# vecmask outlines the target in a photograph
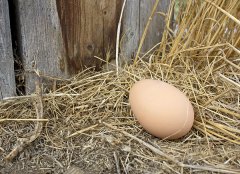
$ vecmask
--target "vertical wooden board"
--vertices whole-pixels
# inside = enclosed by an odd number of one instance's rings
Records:
[[[100,61],[93,57],[95,56],[101,56],[103,59],[108,48],[115,48],[115,44],[117,25],[117,21],[119,17],[119,13],[121,9],[117,6],[122,0],[60,0],[57,3],[61,24],[64,41],[67,52],[67,60],[69,67],[69,71],[74,74],[80,71],[86,67],[96,66],[97,69],[100,65]]]
[[[35,82],[34,73],[31,72],[37,69],[41,74],[49,76],[67,77],[68,73],[65,58],[65,50],[63,44],[61,29],[55,0],[41,1],[43,0],[17,0],[15,1],[19,17],[18,21],[20,38],[19,40],[20,44],[20,53],[23,60],[25,72],[26,72],[25,80],[26,84],[26,89],[27,93],[32,92],[35,88]]]
[[[16,91],[15,79],[14,70],[14,62],[12,49],[11,34],[9,16],[8,0],[0,0],[0,100],[4,98],[5,97],[9,97],[15,95]]]
[[[128,58],[126,59],[133,57],[138,47],[140,35],[140,27],[139,23],[140,13],[140,1],[138,0],[128,0],[126,3],[123,15],[122,28],[122,35],[121,39],[122,41],[120,47],[122,58]]]
[[[164,17],[159,14],[156,13],[157,12],[161,12],[166,13],[170,4],[170,0],[160,0],[156,11],[152,19],[151,23],[148,29],[148,33],[145,39],[144,44],[141,51],[142,52],[144,53],[150,49],[155,45],[161,41],[162,36],[165,26],[165,21]],[[147,0],[140,0],[140,17],[139,21],[140,27],[140,36],[141,36],[145,28],[146,24],[149,19],[149,17],[151,14],[151,12],[155,3],[155,0],[154,1],[152,0],[151,1]]]
[[[142,36],[144,30],[151,14],[151,12],[155,3],[155,0],[128,0],[126,6],[124,14],[123,22],[122,35],[123,39],[121,53],[122,53],[124,57],[128,57],[129,58],[134,56],[136,52],[139,45],[139,42]],[[159,14],[155,14],[148,29],[148,30],[143,46],[140,53],[144,53],[153,47],[153,46],[161,41],[163,31],[164,31],[165,24],[164,17]],[[160,0],[156,12],[167,12],[170,2],[170,0]]]

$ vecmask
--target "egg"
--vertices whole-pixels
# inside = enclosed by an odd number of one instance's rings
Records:
[[[129,92],[129,101],[131,109],[134,115],[142,127],[148,132],[153,135],[162,139],[177,139],[182,137],[188,133],[191,129],[193,125],[194,119],[194,112],[193,107],[186,95],[174,86],[159,80],[145,79],[137,82],[132,86]]]

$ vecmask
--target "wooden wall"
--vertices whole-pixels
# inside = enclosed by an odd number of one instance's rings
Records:
[[[11,38],[10,27],[9,13],[8,2],[7,0],[0,0],[0,100],[6,97],[7,97],[15,95],[16,91],[15,79],[14,72],[14,62],[13,55]]]
[[[101,63],[98,59],[94,58],[95,54],[102,58],[105,58],[106,52],[110,51],[114,57],[117,27],[123,2],[123,0],[67,0],[58,0],[57,3],[65,46],[67,54],[67,60],[69,67],[70,73],[75,73],[85,67],[94,66],[98,69]],[[130,58],[134,56],[138,47],[139,41],[142,35],[156,0],[128,0],[124,10],[124,15],[122,23],[121,52],[122,58]],[[161,40],[163,30],[165,26],[164,17],[159,14],[155,14],[151,22],[142,50],[143,53],[150,49]],[[167,12],[170,0],[160,0],[156,12]]]
[[[23,61],[24,68],[25,74],[25,84],[27,93],[33,92],[35,88],[35,75],[34,70],[39,70],[41,74],[48,76],[63,78],[68,76],[66,62],[64,45],[62,37],[61,28],[57,11],[57,8],[55,0],[48,0],[43,2],[42,0],[15,0],[18,19],[17,20],[19,49],[20,55]]]
[[[25,74],[25,84],[27,93],[33,92],[35,79],[34,70],[38,70],[43,77],[50,76],[61,78],[69,77],[90,66],[95,66],[98,71],[102,63],[93,56],[98,56],[104,59],[107,52],[110,51],[113,59],[114,56],[117,28],[118,23],[123,0],[50,0],[46,1],[38,0],[13,0],[15,6],[16,20],[17,40],[18,44],[17,48],[20,56],[23,62]],[[121,46],[120,50],[121,57],[129,59],[135,55],[141,37],[153,7],[155,0],[128,0],[124,10],[121,34]],[[7,78],[8,84],[14,89],[13,59],[11,53],[11,47],[9,22],[7,14],[8,9],[5,7],[8,0],[0,0],[1,5],[1,10],[0,14],[6,21],[0,21],[8,35],[7,37],[0,35],[0,37],[8,40],[1,44],[5,44],[4,55],[1,54],[1,62],[7,62],[5,66],[0,66],[0,77],[1,87],[4,82],[2,77]],[[142,54],[160,41],[164,27],[164,19],[160,14],[155,14],[150,25],[142,50]],[[169,6],[170,0],[160,0],[156,11],[166,12]],[[5,67],[8,67],[9,72],[5,73]],[[10,90],[9,94],[13,96],[14,92]],[[1,34],[5,33],[1,31]]]
[[[59,0],[57,2],[59,16],[60,16],[63,37],[67,54],[67,60],[69,67],[69,73],[74,74],[85,67],[96,66],[96,69],[99,69],[101,62],[93,56],[105,57],[105,54],[109,49],[114,50],[115,46],[117,25],[118,20],[121,9],[122,0]]]
[[[151,14],[151,12],[155,3],[155,0],[128,0],[126,6],[124,14],[123,23],[122,36],[123,34],[123,42],[121,52],[121,54],[125,57],[129,58],[134,56],[137,50],[139,42],[142,36],[144,30]],[[151,21],[141,52],[144,53],[154,46],[156,44],[160,42],[165,26],[164,17],[157,12],[162,12],[166,13],[170,4],[170,0],[160,0],[157,7],[156,12]]]

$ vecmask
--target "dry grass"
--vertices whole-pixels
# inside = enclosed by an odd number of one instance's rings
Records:
[[[42,96],[44,113],[42,119],[36,119],[36,113],[33,102],[37,95],[21,97],[4,101],[0,104],[0,132],[1,136],[0,143],[1,161],[12,149],[19,137],[28,137],[29,133],[33,131],[36,121],[44,124],[41,135],[15,159],[14,165],[1,163],[0,166],[7,168],[18,166],[19,170],[24,167],[29,171],[57,171],[61,173],[68,167],[74,165],[78,166],[87,173],[233,173],[240,173],[240,50],[240,31],[239,18],[240,0],[223,0],[203,1],[197,0],[195,1],[188,1],[187,6],[183,7],[177,18],[178,31],[171,31],[168,20],[162,41],[159,46],[144,56],[148,61],[144,61],[140,53],[140,49],[134,65],[126,65],[119,69],[118,75],[115,71],[108,71],[94,72],[88,69],[69,80],[58,84],[56,90]],[[128,91],[134,82],[144,78],[149,78],[162,80],[172,84],[183,91],[190,98],[195,110],[195,119],[194,126],[191,132],[183,138],[175,141],[161,140],[150,135],[143,130],[131,113],[128,101]]]

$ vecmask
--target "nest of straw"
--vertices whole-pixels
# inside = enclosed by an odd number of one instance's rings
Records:
[[[240,173],[240,53],[239,49],[240,43],[240,23],[239,18],[240,0],[219,0],[207,1],[188,1],[185,6],[180,6],[180,12],[176,18],[176,31],[170,29],[170,20],[174,3],[173,1],[166,17],[166,26],[161,43],[144,55],[140,55],[140,49],[133,63],[119,68],[118,73],[114,70],[104,70],[97,72],[87,69],[69,80],[59,82],[55,90],[45,94],[38,93],[28,96],[18,97],[0,102],[0,133],[1,171],[10,173],[14,170],[41,173],[53,172],[62,174],[68,167],[75,166],[80,167],[83,173],[189,173],[193,172],[204,173]],[[195,113],[195,120],[193,128],[189,134],[179,140],[171,141],[158,139],[144,131],[132,114],[128,101],[128,92],[133,83],[144,78],[158,79],[170,83],[185,93],[193,104]],[[37,135],[32,141],[28,139],[30,143],[14,158],[13,163],[4,163],[4,158],[17,146],[20,138],[29,137],[33,131]],[[36,127],[40,130],[35,132]]]

